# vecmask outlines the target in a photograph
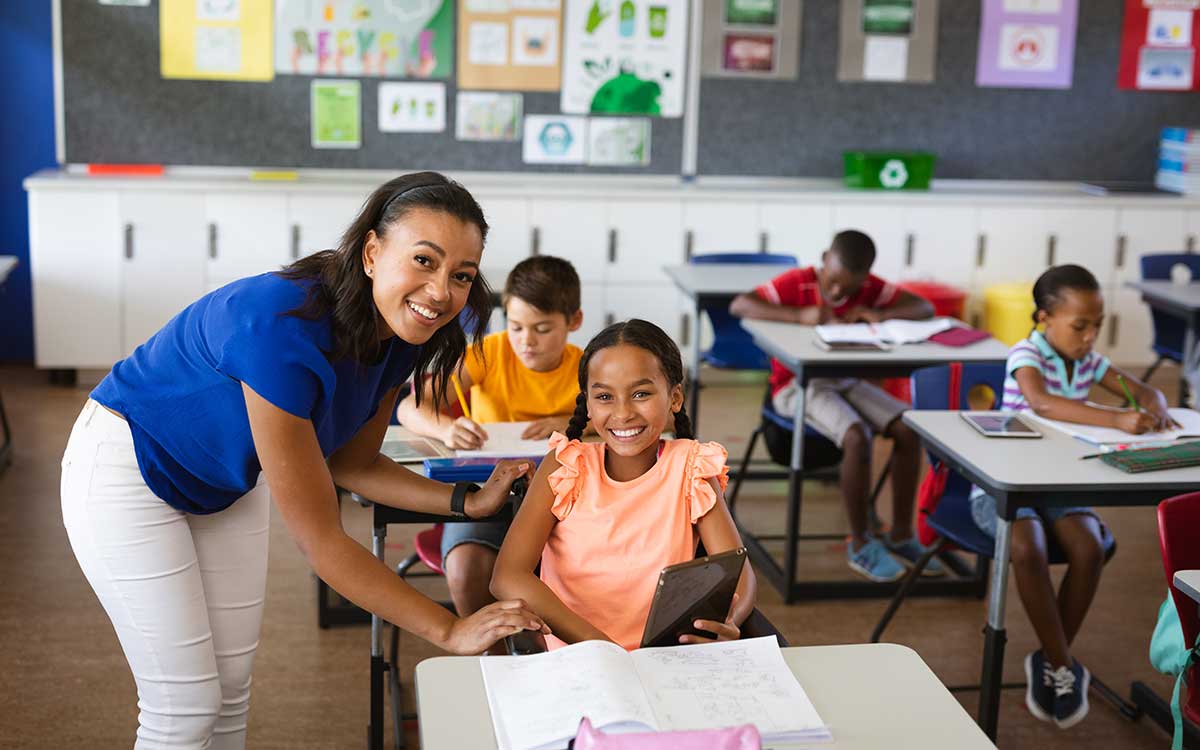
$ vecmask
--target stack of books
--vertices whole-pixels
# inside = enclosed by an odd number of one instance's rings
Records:
[[[1200,129],[1195,129],[1180,127],[1168,127],[1163,130],[1160,145],[1159,165],[1154,184],[1160,189],[1187,195],[1200,194]]]

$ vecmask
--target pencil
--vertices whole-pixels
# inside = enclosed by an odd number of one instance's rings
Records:
[[[464,416],[471,420],[470,411],[458,378],[456,374],[452,374],[451,379]]]
[[[1140,410],[1140,406],[1128,386],[1123,376],[1118,374],[1117,377],[1119,383],[1126,397],[1127,397],[1130,408],[1137,410]]]

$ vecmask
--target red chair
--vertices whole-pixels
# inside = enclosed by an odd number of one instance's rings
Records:
[[[1186,594],[1175,589],[1173,582],[1175,573],[1180,570],[1200,569],[1200,491],[1164,500],[1158,507],[1158,520],[1161,554],[1168,585],[1177,610],[1186,645],[1194,644],[1200,629],[1200,614],[1197,603]],[[1192,665],[1187,676],[1188,691],[1187,702],[1183,708],[1184,719],[1200,726],[1200,665]]]

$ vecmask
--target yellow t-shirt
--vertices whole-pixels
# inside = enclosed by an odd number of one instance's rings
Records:
[[[469,348],[464,359],[464,367],[473,384],[471,391],[471,416],[477,423],[530,421],[550,416],[569,416],[574,412],[578,391],[578,367],[583,351],[568,342],[559,367],[547,372],[536,372],[523,365],[513,350],[505,330],[484,337],[482,359],[473,347]]]

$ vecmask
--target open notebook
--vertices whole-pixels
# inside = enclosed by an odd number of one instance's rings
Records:
[[[773,745],[831,741],[833,737],[784,660],[775,637],[769,636],[747,640],[695,645],[640,649],[630,652],[606,641],[587,641],[538,655],[483,657],[480,661],[499,750],[549,750],[566,747],[583,717],[607,733],[655,730],[700,730],[754,723],[765,742]]]
[[[821,341],[831,344],[902,344],[924,342],[932,336],[955,326],[956,322],[949,318],[936,318],[931,320],[915,321],[894,319],[875,324],[867,323],[833,324],[816,326],[816,333]]]
[[[548,439],[528,440],[521,437],[524,430],[529,426],[530,422],[496,422],[481,425],[489,437],[479,449],[469,450],[458,450],[455,454],[459,457],[510,457],[543,456],[548,452]]]
[[[1134,444],[1176,440],[1184,438],[1200,438],[1200,413],[1187,408],[1170,408],[1169,413],[1182,427],[1173,430],[1133,435],[1117,429],[1065,422],[1039,417],[1031,412],[1025,413],[1036,421],[1067,434],[1091,445]]]

